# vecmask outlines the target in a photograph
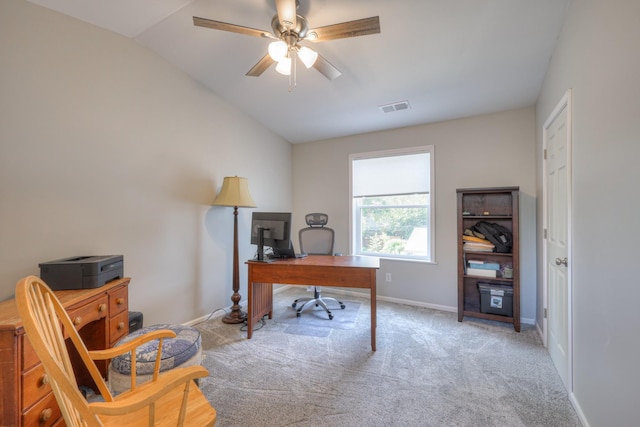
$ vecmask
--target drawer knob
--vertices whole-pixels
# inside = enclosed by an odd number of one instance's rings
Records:
[[[107,305],[103,303],[99,305],[98,310],[101,313],[106,311],[107,307]]]
[[[119,297],[116,299],[116,303],[119,305],[120,305],[124,304],[125,300],[123,297]]]
[[[49,384],[49,379],[47,373],[43,374],[40,380],[40,382],[41,386],[45,386]]]
[[[76,326],[81,324],[82,322],[82,318],[80,316],[76,316],[78,317],[75,317],[73,321],[74,325],[76,325]]]
[[[124,322],[119,322],[117,326],[117,329],[120,330],[124,329],[125,325]]]
[[[51,408],[47,408],[43,410],[40,415],[40,420],[41,422],[45,422],[49,420],[51,417],[53,413],[53,412]]]

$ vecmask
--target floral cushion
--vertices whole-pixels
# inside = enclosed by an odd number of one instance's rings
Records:
[[[196,355],[200,349],[201,345],[201,339],[199,331],[193,327],[181,325],[161,324],[151,326],[142,328],[130,334],[122,339],[115,345],[116,347],[144,334],[161,329],[168,329],[176,332],[176,338],[165,338],[163,341],[161,359],[160,372],[165,371],[181,365]],[[138,347],[136,351],[136,357],[137,375],[145,375],[153,373],[155,361],[157,354],[159,340],[153,340]],[[110,368],[124,375],[130,375],[131,371],[131,352],[125,354],[112,359]]]

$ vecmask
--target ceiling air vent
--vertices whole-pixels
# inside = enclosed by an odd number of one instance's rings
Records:
[[[405,100],[406,101],[402,101],[390,104],[384,105],[379,106],[378,108],[384,113],[389,113],[395,111],[406,110],[410,108],[409,102]]]

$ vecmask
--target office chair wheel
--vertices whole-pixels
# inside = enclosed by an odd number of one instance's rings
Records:
[[[340,304],[341,309],[345,309],[346,308],[345,304],[340,303],[342,304]]]
[[[297,304],[297,300],[292,303],[292,308],[296,308]]]
[[[296,317],[301,317],[301,313],[300,312],[296,312]]]
[[[333,315],[329,313],[329,320],[332,320],[334,316]]]

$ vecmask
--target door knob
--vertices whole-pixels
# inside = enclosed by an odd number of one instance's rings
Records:
[[[556,258],[555,261],[556,265],[561,266],[559,265],[565,264],[563,265],[568,266],[568,259],[566,256],[564,259]]]

